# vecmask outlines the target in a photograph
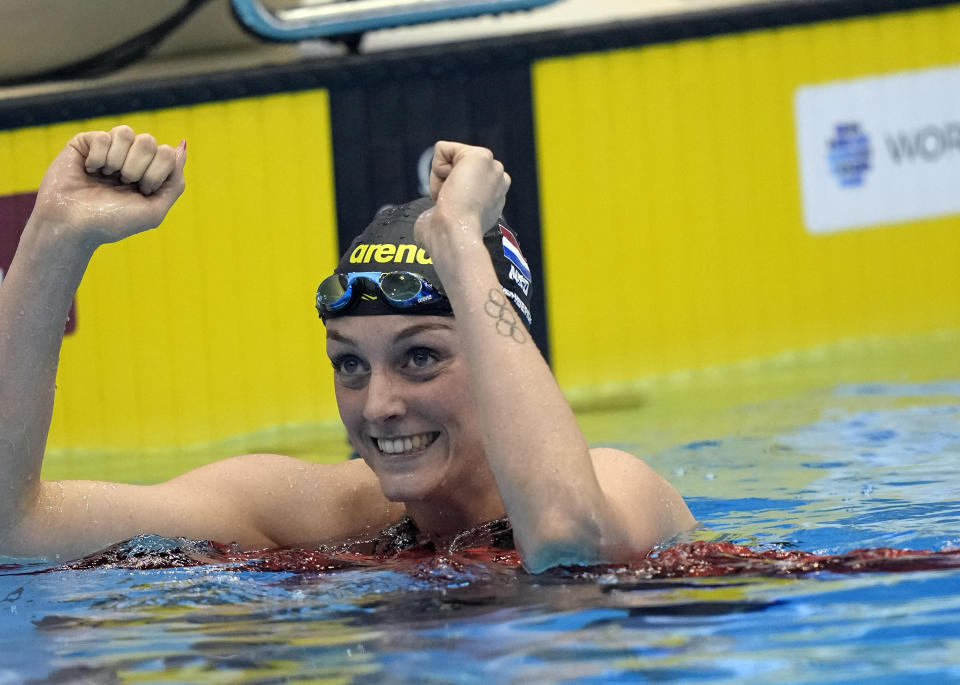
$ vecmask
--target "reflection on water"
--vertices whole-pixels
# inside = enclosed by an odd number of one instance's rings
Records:
[[[869,644],[884,664],[889,664],[886,649],[905,654],[900,642],[906,637],[929,656],[957,637],[956,572],[837,577],[829,575],[802,581],[750,578],[688,581],[590,582],[528,576],[517,571],[494,580],[427,586],[395,572],[365,569],[324,576],[269,574],[198,568],[167,572],[141,571],[133,583],[119,570],[34,575],[29,591],[36,599],[57,590],[49,581],[69,574],[101,576],[83,583],[102,586],[62,593],[43,610],[22,606],[33,614],[30,643],[43,646],[48,660],[12,668],[21,675],[72,681],[80,674],[131,680],[160,677],[174,681],[280,682],[299,676],[422,682],[424,672],[441,682],[502,681],[504,675],[544,682],[575,676],[599,681],[632,673],[651,678],[800,678],[800,667],[813,653],[824,666],[806,675],[822,680],[834,668],[865,668],[854,656]],[[942,653],[928,665],[947,667]]]
[[[702,527],[683,542],[688,556],[674,560],[689,575],[701,561],[738,572],[729,576],[656,578],[648,566],[566,569],[539,576],[526,575],[502,552],[403,555],[378,563],[340,549],[303,557],[296,573],[278,570],[285,557],[239,555],[227,548],[146,537],[129,543],[114,558],[139,561],[139,569],[96,568],[50,571],[49,565],[10,563],[0,568],[0,682],[290,682],[303,679],[337,682],[598,682],[649,680],[767,682],[883,682],[921,676],[936,682],[960,679],[960,569],[893,572],[888,569],[955,559],[956,555],[866,559],[842,554],[863,546],[943,550],[960,547],[960,506],[955,495],[960,472],[960,383],[939,381],[936,385],[851,385],[773,401],[765,427],[751,417],[750,430],[716,428],[713,436],[682,436],[650,454],[648,461],[686,493]],[[663,439],[640,430],[631,436],[627,417],[605,435],[594,430],[591,440],[636,447]],[[832,570],[815,570],[802,550],[834,559]],[[886,572],[863,573],[870,563],[888,564]],[[750,544],[752,550],[737,552],[734,543]],[[659,551],[662,569],[670,551]],[[203,564],[163,569],[172,563]]]

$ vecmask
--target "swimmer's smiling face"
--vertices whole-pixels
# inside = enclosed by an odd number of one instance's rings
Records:
[[[473,479],[484,479],[487,473],[476,403],[469,387],[468,371],[453,317],[389,315],[381,316],[347,316],[327,321],[327,351],[334,368],[336,394],[340,415],[354,447],[379,478],[383,493],[391,500],[408,502],[456,496],[450,489],[467,489]]]

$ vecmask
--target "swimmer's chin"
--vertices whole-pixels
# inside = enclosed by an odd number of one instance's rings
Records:
[[[388,500],[395,502],[405,502],[424,501],[430,499],[442,488],[444,481],[443,473],[435,467],[424,466],[416,467],[410,463],[411,468],[403,470],[396,468],[397,464],[392,464],[393,468],[384,468],[380,465],[370,465],[379,481],[381,491]]]
[[[429,500],[437,489],[435,485],[411,474],[410,476],[399,476],[395,474],[387,476],[380,476],[380,487],[385,497],[392,502],[419,502]]]
[[[393,453],[384,451],[379,448],[377,439],[372,437],[365,441],[360,454],[366,463],[378,478],[381,490],[388,499],[395,502],[412,501],[420,501],[429,498],[443,482],[447,470],[448,456],[447,443],[441,432],[431,433],[429,440],[408,450]],[[389,449],[396,445],[385,445]]]

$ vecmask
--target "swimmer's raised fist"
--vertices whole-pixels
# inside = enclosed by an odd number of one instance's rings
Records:
[[[176,147],[161,145],[149,134],[137,134],[128,126],[118,126],[108,132],[98,131],[79,133],[71,139],[49,167],[41,183],[33,218],[41,223],[60,227],[67,235],[90,247],[117,240],[158,226],[185,187],[183,171],[186,158],[186,142]]]
[[[430,178],[430,191],[436,207],[426,212],[415,228],[416,240],[429,248],[441,237],[438,233],[446,234],[447,242],[451,238],[476,242],[485,231],[495,224],[502,211],[511,180],[502,163],[497,160],[489,149],[448,141],[439,141],[435,145]],[[461,235],[450,235],[451,228],[455,232]]]

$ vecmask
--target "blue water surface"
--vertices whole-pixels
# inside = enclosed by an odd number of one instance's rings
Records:
[[[0,684],[27,682],[301,682],[492,683],[605,683],[634,682],[841,683],[960,682],[960,570],[839,575],[827,572],[787,578],[744,576],[641,581],[609,575],[583,580],[559,573],[533,577],[517,570],[443,569],[422,578],[391,569],[356,569],[327,574],[268,573],[239,570],[228,565],[146,571],[107,569],[28,574],[46,565],[28,564],[0,572]],[[679,487],[702,525],[692,537],[829,554],[864,547],[899,547],[936,550],[960,547],[960,381],[930,384],[845,386],[801,399],[816,409],[814,421],[677,443],[643,457]],[[852,398],[870,398],[869,407],[846,404]],[[634,447],[641,453],[646,436],[637,434]]]

